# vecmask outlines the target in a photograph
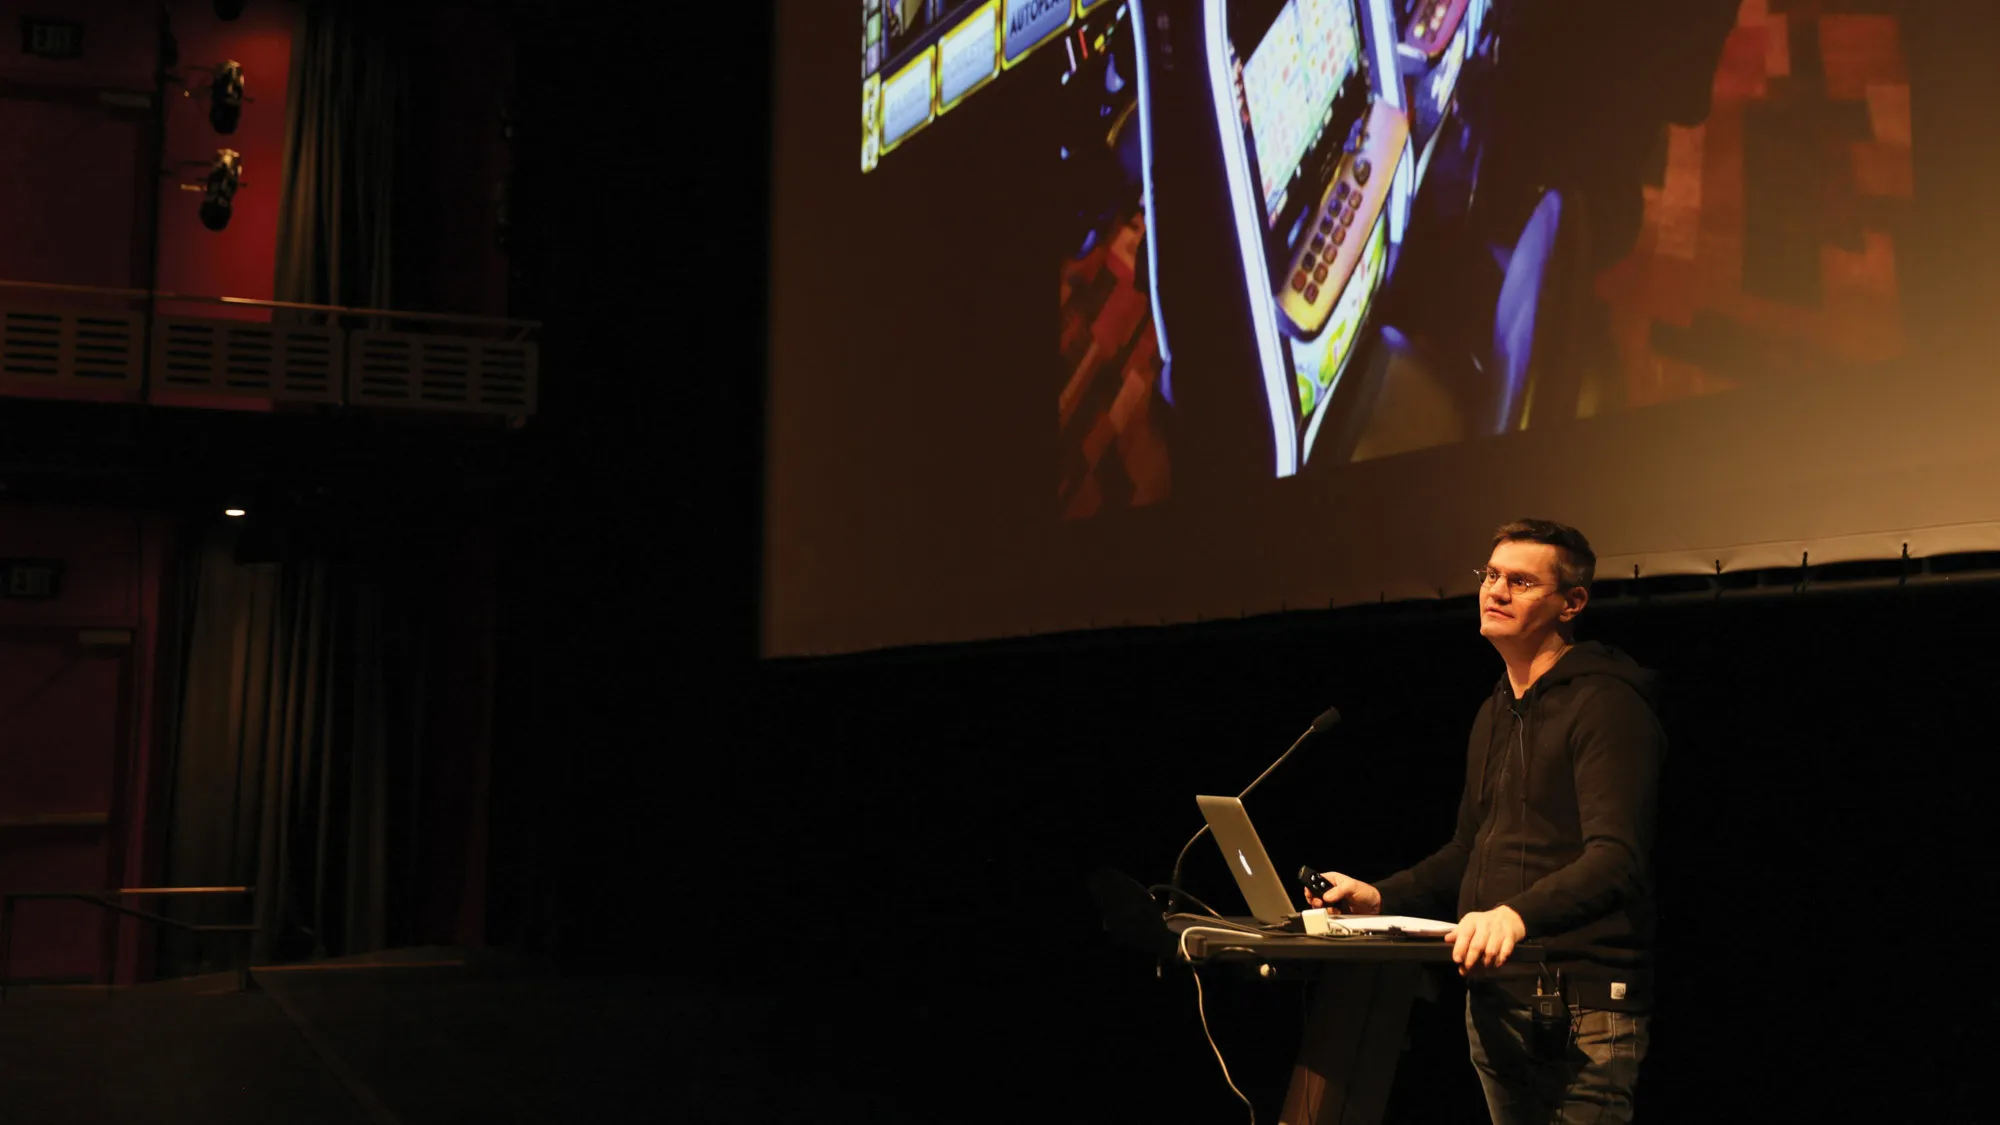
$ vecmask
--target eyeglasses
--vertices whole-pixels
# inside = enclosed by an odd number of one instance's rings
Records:
[[[1479,581],[1480,588],[1483,589],[1500,581],[1505,581],[1515,595],[1526,595],[1539,588],[1555,589],[1557,584],[1539,581],[1531,577],[1522,575],[1512,575],[1487,567],[1481,567],[1474,570],[1473,574]]]

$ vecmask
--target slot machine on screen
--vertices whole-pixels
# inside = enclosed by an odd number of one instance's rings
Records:
[[[1178,421],[1212,458],[1267,477],[1298,474],[1331,429],[1348,430],[1356,380],[1349,377],[1366,350],[1371,310],[1394,265],[1415,188],[1406,89],[1397,52],[1405,31],[1394,10],[1398,0],[1206,0],[1144,5],[1149,126],[1155,148],[1150,192],[1160,269],[1159,316],[1176,345],[1174,383],[1186,393]]]
[[[1397,53],[1409,110],[1412,146],[1417,158],[1412,180],[1421,188],[1454,111],[1458,85],[1468,60],[1478,48],[1487,5],[1486,0],[1396,0],[1394,10],[1400,34]]]

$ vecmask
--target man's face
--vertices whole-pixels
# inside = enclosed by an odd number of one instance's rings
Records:
[[[1498,544],[1489,557],[1487,570],[1505,575],[1501,580],[1487,582],[1479,592],[1480,633],[1495,643],[1538,643],[1582,610],[1585,595],[1578,591],[1560,589],[1558,577],[1559,548],[1536,542],[1511,541]],[[1516,590],[1516,580],[1532,581],[1532,589]]]

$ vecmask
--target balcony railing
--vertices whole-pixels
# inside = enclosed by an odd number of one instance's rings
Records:
[[[130,906],[124,901],[133,898],[194,897],[227,897],[243,899],[254,914],[255,888],[246,886],[193,886],[124,888],[102,891],[12,891],[0,896],[0,1003],[4,1003],[9,986],[25,983],[12,979],[12,948],[18,903],[29,901],[75,901],[94,906],[120,918],[131,917],[197,936],[215,933],[233,935],[236,940],[234,967],[238,990],[248,988],[252,943],[259,927],[253,923],[196,924]],[[115,943],[107,940],[102,952],[102,982],[108,987],[115,982]]]
[[[0,280],[0,394],[142,402],[185,402],[188,396],[526,417],[537,410],[539,362],[536,321]],[[197,315],[202,307],[268,310],[271,321]]]

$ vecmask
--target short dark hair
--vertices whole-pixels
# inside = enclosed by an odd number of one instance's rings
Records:
[[[1536,519],[1519,519],[1496,528],[1492,545],[1496,547],[1505,542],[1534,542],[1556,547],[1558,554],[1558,580],[1563,590],[1579,587],[1589,588],[1594,578],[1596,555],[1584,535],[1573,527],[1552,521]]]

